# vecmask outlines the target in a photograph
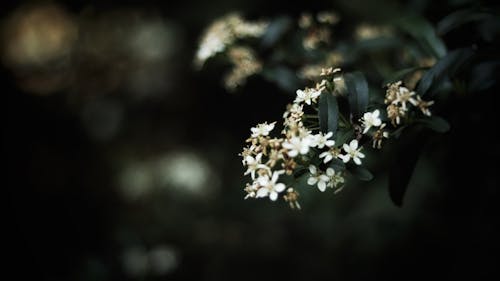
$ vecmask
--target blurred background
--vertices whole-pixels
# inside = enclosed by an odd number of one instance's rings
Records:
[[[407,12],[422,14],[433,23],[457,8],[487,3],[479,1],[372,1],[350,0],[288,3],[277,1],[149,1],[16,1],[3,3],[0,11],[2,36],[0,46],[3,107],[2,147],[5,163],[3,188],[7,197],[5,275],[15,279],[34,278],[38,280],[339,280],[421,280],[425,278],[484,279],[498,275],[499,253],[498,230],[498,166],[495,162],[500,155],[494,134],[498,126],[495,111],[498,100],[498,84],[476,95],[453,97],[440,113],[453,125],[451,132],[436,137],[424,148],[402,208],[392,205],[387,192],[386,158],[368,163],[376,178],[368,183],[351,180],[341,194],[310,192],[301,193],[303,211],[290,210],[285,203],[272,203],[267,200],[243,200],[245,181],[239,155],[251,127],[260,122],[279,120],[292,94],[263,79],[250,78],[246,86],[234,93],[228,93],[221,84],[222,71],[208,70],[195,71],[192,62],[201,33],[214,19],[237,10],[249,18],[270,18],[283,15],[296,16],[305,11],[336,10],[349,22],[381,19],[392,13]],[[462,35],[455,33],[444,39],[450,49],[463,43]]]

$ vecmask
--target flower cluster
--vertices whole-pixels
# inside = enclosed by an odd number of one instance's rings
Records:
[[[427,116],[431,116],[431,111],[430,113],[429,107],[434,104],[434,101],[425,101],[418,95],[414,92],[403,86],[401,80],[387,85],[387,89],[385,99],[384,101],[387,106],[387,115],[391,122],[393,126],[401,125],[401,119],[406,117],[409,110],[409,104],[419,109],[423,114]]]
[[[428,106],[433,105],[433,101],[423,101],[420,96],[402,86],[400,82],[388,85],[385,100],[387,112],[376,109],[364,113],[359,120],[347,119],[342,114],[342,110],[338,109],[339,119],[339,127],[334,131],[320,131],[320,99],[326,100],[332,98],[324,95],[332,95],[339,98],[349,93],[340,69],[331,67],[315,73],[318,81],[314,87],[297,90],[294,102],[288,105],[283,117],[282,129],[278,137],[274,137],[277,123],[261,123],[251,129],[251,136],[246,140],[248,144],[241,154],[246,170],[243,175],[250,175],[251,181],[245,186],[246,198],[262,198],[267,197],[274,201],[281,197],[293,208],[300,209],[299,194],[295,188],[299,178],[305,176],[305,182],[323,192],[330,188],[336,193],[343,189],[346,175],[352,174],[355,169],[359,170],[366,156],[362,151],[365,143],[372,143],[372,147],[380,149],[384,139],[388,139],[390,135],[386,122],[390,121],[394,126],[399,125],[413,106],[418,109],[426,116],[431,116]],[[341,131],[355,137],[351,139],[338,137]]]
[[[268,23],[263,21],[253,22],[244,20],[239,14],[232,13],[215,21],[207,28],[202,37],[199,48],[196,54],[195,61],[195,65],[200,68],[208,58],[212,57],[218,53],[225,51],[228,45],[234,44],[236,40],[245,38],[258,37],[262,36],[267,29]]]
[[[288,106],[283,116],[283,123],[280,137],[273,137],[272,134],[276,127],[276,122],[259,124],[251,129],[251,135],[241,155],[243,159],[242,163],[247,168],[243,175],[250,175],[252,182],[245,186],[246,198],[259,198],[268,197],[273,201],[278,199],[280,193],[285,193],[283,199],[294,208],[300,208],[298,201],[299,193],[291,186],[296,176],[302,172],[308,172],[307,185],[316,186],[322,193],[329,187],[337,192],[341,190],[343,186],[345,173],[345,164],[352,162],[356,165],[361,165],[364,155],[357,139],[353,139],[346,143],[337,143],[333,138],[336,132],[322,132],[318,130],[318,115],[312,114],[318,112],[318,101],[321,95],[332,95],[339,76],[340,69],[327,68],[322,70],[319,76],[323,79],[313,87],[297,90],[294,102]],[[377,111],[365,114],[363,121],[366,133],[372,127],[382,127]],[[331,165],[335,163],[344,165]]]
[[[225,76],[224,81],[225,88],[231,91],[235,90],[239,86],[245,83],[247,78],[252,75],[261,71],[262,67],[262,63],[257,59],[252,49],[245,47],[239,46],[231,47],[228,51],[228,56],[230,60],[234,66],[230,72]]]
[[[303,40],[303,44],[304,49],[309,50],[313,50],[318,48],[321,43],[329,44],[331,40],[331,31],[328,25],[334,25],[340,20],[338,15],[336,13],[328,11],[322,11],[317,14],[315,18],[310,14],[306,13],[302,14],[298,22],[299,27],[306,30],[306,35]]]

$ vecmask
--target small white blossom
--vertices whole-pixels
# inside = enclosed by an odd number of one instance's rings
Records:
[[[317,184],[318,188],[323,193],[326,189],[326,187],[330,180],[330,176],[323,174],[317,170],[317,168],[313,165],[309,165],[309,170],[311,175],[308,179],[307,182],[308,184],[313,186]]]
[[[300,103],[304,102],[309,105],[310,105],[315,102],[316,102],[317,98],[321,95],[322,90],[308,88],[304,90],[300,90],[300,89],[296,91],[297,96],[294,102],[296,103]]]
[[[319,158],[324,158],[323,161],[324,163],[328,163],[329,162],[333,159],[338,157],[338,152],[334,149],[330,149],[330,150],[323,152],[319,155]]]
[[[412,97],[416,94],[415,93],[414,91],[410,91],[405,87],[403,87],[401,86],[396,94],[396,100],[392,103],[400,103],[403,110],[406,111],[407,109],[406,103],[409,102],[413,104],[417,103],[416,102],[416,100]]]
[[[321,133],[319,133],[313,136],[313,143],[314,147],[317,147],[321,149],[325,147],[325,146],[330,147],[334,146],[335,145],[335,141],[333,140],[329,140],[330,136],[331,138],[333,134],[333,132],[329,132],[325,135],[324,135]]]
[[[277,199],[279,193],[284,191],[286,188],[285,184],[281,183],[277,183],[278,177],[286,171],[280,170],[282,171],[275,171],[271,178],[267,175],[260,176],[256,181],[260,187],[257,191],[256,196],[257,198],[268,197],[273,201]]]
[[[377,127],[381,125],[382,123],[381,119],[380,118],[380,112],[378,109],[371,112],[367,112],[363,114],[362,121],[361,119],[364,129],[363,134],[366,134],[371,127]]]
[[[251,130],[252,134],[251,137],[255,138],[259,136],[268,136],[270,132],[274,129],[276,121],[268,125],[266,121],[265,123],[259,124],[255,127],[252,127]]]
[[[344,143],[343,148],[346,153],[345,155],[338,155],[338,157],[342,159],[344,163],[345,163],[349,162],[351,158],[352,158],[356,165],[361,165],[361,158],[364,158],[365,156],[364,154],[360,152],[361,148],[358,148],[358,141],[355,139],[351,141],[349,145],[345,144]]]
[[[259,187],[259,186],[256,180],[251,184],[247,184],[244,190],[248,194],[243,198],[246,199],[250,198],[254,198],[256,197],[256,193]]]
[[[308,154],[311,143],[311,138],[307,137],[302,138],[298,137],[293,137],[288,140],[282,143],[283,148],[288,149],[287,153],[291,158],[295,157],[300,154],[305,155],[303,154]]]
[[[244,161],[247,166],[247,171],[243,174],[246,175],[251,174],[252,179],[255,179],[255,172],[261,169],[265,170],[270,171],[269,167],[261,163],[262,153],[258,153],[255,158],[249,155],[245,157]]]
[[[335,172],[336,171],[332,168],[328,168],[326,172],[327,176],[329,176],[329,180],[328,187],[329,187],[333,188],[338,186],[340,183],[344,183],[344,179],[342,176]]]

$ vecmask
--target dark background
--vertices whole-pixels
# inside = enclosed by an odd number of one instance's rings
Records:
[[[497,277],[499,260],[498,225],[498,148],[495,136],[497,128],[498,83],[483,92],[449,98],[446,105],[439,106],[439,114],[451,122],[452,131],[435,137],[424,149],[402,208],[395,207],[388,196],[385,165],[391,158],[368,162],[377,178],[368,184],[353,180],[340,195],[304,192],[301,212],[290,210],[282,203],[272,203],[265,200],[243,200],[243,169],[238,155],[251,126],[264,121],[280,120],[282,111],[293,96],[256,76],[238,93],[227,93],[220,84],[222,72],[215,69],[194,71],[191,63],[201,31],[215,18],[237,9],[250,18],[271,17],[332,8],[340,12],[346,21],[378,20],[395,11],[410,11],[423,14],[433,23],[458,7],[482,4],[478,1],[332,1],[287,3],[276,1],[105,1],[3,2],[1,13],[4,28],[9,17],[27,4],[47,5],[53,3],[86,25],[88,35],[103,31],[94,53],[79,41],[78,54],[41,66],[12,64],[5,60],[1,67],[3,105],[2,116],[2,153],[5,165],[3,190],[7,200],[4,225],[7,275],[16,280],[35,278],[39,280],[320,280],[418,280],[436,278],[483,280]],[[126,31],[149,21],[167,23],[169,53],[154,61],[143,61],[123,48]],[[187,155],[204,163],[202,182],[188,192],[150,171],[165,161],[174,161],[176,155]],[[144,255],[165,248],[167,255],[156,271],[152,263],[141,269],[141,258],[129,258],[134,248]],[[473,42],[475,37],[451,33],[445,40],[449,49]],[[138,176],[136,188],[147,185],[149,189],[130,194],[122,190]],[[145,90],[131,90],[129,83],[139,73],[148,78],[138,82]],[[42,82],[55,75],[70,83],[54,83],[47,92]],[[3,37],[3,47],[10,37]]]

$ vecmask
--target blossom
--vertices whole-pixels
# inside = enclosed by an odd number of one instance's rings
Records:
[[[334,169],[329,168],[327,171],[327,175],[320,173],[322,172],[318,172],[317,168],[313,165],[309,165],[309,170],[311,175],[308,179],[306,183],[313,186],[317,184],[318,188],[321,192],[324,192],[328,183],[329,183],[330,179],[329,175],[328,175],[328,170],[330,170],[330,174],[333,170]]]
[[[343,148],[346,153],[345,155],[338,155],[338,157],[342,159],[344,163],[345,163],[349,162],[351,158],[352,158],[356,165],[361,165],[361,158],[364,158],[365,156],[364,154],[360,152],[361,148],[358,148],[358,141],[355,139],[349,143],[349,145],[345,144],[344,143]]]
[[[260,198],[265,197],[269,197],[274,202],[278,197],[278,193],[283,192],[286,188],[285,184],[281,183],[276,183],[280,175],[285,172],[281,170],[282,171],[277,171],[273,172],[271,179],[267,174],[259,177],[256,181],[260,187],[257,191],[256,197]]]
[[[363,135],[364,134],[366,134],[371,127],[377,127],[381,125],[382,123],[380,117],[380,112],[378,109],[371,112],[365,112],[361,120],[364,127]]]
[[[249,155],[245,157],[245,163],[247,166],[247,171],[243,174],[246,175],[251,174],[252,179],[255,179],[255,172],[258,170],[262,169],[270,171],[269,167],[261,163],[262,153],[258,153],[255,158]]]
[[[299,193],[295,190],[292,188],[288,188],[287,190],[287,194],[283,196],[284,200],[289,203],[290,208],[300,210],[301,208],[301,207],[298,201]]]
[[[401,122],[401,118],[405,116],[406,115],[406,111],[401,107],[395,104],[389,104],[387,107],[387,115],[389,119],[390,119],[393,126],[399,125]]]
[[[328,187],[329,187],[333,188],[338,186],[340,183],[344,183],[344,179],[340,174],[336,173],[334,169],[332,168],[328,168],[326,172],[326,174],[329,178]]]
[[[413,104],[415,104],[416,100],[412,97],[416,94],[415,93],[414,91],[410,91],[405,87],[400,86],[398,91],[396,95],[396,99],[392,102],[401,104],[401,107],[405,112],[407,109],[406,103],[409,102]]]
[[[329,147],[331,147],[335,145],[335,141],[333,140],[329,140],[329,138],[333,136],[333,132],[328,132],[328,133],[324,135],[321,133],[319,133],[313,136],[313,143],[314,147],[317,147],[321,149],[326,146]]]
[[[427,116],[431,116],[432,115],[428,107],[434,104],[434,101],[426,101],[422,100],[420,96],[418,94],[415,101],[411,101],[413,105],[419,108],[423,114]]]
[[[259,124],[255,127],[252,127],[251,130],[252,134],[251,137],[255,138],[261,136],[268,136],[270,132],[274,129],[276,121],[268,125],[266,121],[265,123]]]
[[[389,132],[385,131],[384,129],[386,125],[384,122],[380,127],[373,135],[373,148],[376,148],[381,149],[383,139],[386,138],[386,139],[389,138]]]
[[[310,105],[315,102],[316,102],[317,98],[321,95],[322,89],[317,89],[307,88],[304,90],[300,89],[296,91],[297,96],[294,102],[297,103],[305,102],[306,104]]]
[[[326,163],[330,162],[333,158],[337,158],[339,156],[339,152],[337,148],[333,148],[329,150],[321,153],[319,156],[319,158],[324,158],[323,161],[325,163]]]
[[[283,143],[282,147],[288,150],[287,154],[291,157],[295,157],[300,154],[305,155],[303,154],[308,154],[311,143],[311,139],[307,137],[302,138],[298,137],[293,137],[288,140],[284,142]]]
[[[256,193],[259,187],[257,182],[255,181],[251,184],[247,183],[245,188],[244,191],[248,193],[247,194],[244,198],[245,199],[251,198],[255,198],[256,197]]]

